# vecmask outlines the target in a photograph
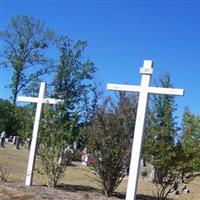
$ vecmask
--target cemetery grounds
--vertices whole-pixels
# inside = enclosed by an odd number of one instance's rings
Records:
[[[5,171],[5,173],[8,173],[8,182],[0,182],[0,200],[107,200],[111,200],[124,199],[126,190],[127,180],[128,179],[124,179],[120,186],[117,188],[115,197],[108,198],[102,195],[101,188],[98,182],[98,178],[95,174],[90,168],[86,166],[82,166],[80,162],[73,162],[71,166],[67,167],[65,175],[59,182],[60,183],[58,187],[53,189],[46,187],[46,180],[45,176],[39,173],[41,165],[39,156],[37,156],[33,179],[33,187],[24,187],[26,169],[28,160],[28,150],[23,146],[18,150],[16,150],[14,145],[8,143],[5,148],[0,148],[0,161],[1,165]],[[198,177],[186,186],[191,190],[191,194],[171,195],[169,197],[169,199],[178,200],[200,200],[200,177]],[[156,192],[155,188],[152,183],[144,178],[140,177],[138,192],[142,197],[148,197],[144,199],[154,200],[156,199],[153,194],[153,192]]]

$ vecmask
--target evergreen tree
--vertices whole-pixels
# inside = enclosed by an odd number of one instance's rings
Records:
[[[177,163],[175,143],[176,134],[178,130],[176,120],[174,116],[174,112],[176,111],[176,107],[174,99],[174,96],[166,95],[154,95],[150,104],[150,108],[146,130],[146,136],[144,144],[145,150],[144,155],[146,160],[154,166],[155,171],[155,175],[154,180],[159,187],[157,196],[164,200],[170,191],[169,186],[174,177],[173,174]],[[172,86],[169,74],[164,74],[159,81],[159,86],[167,88]],[[170,181],[166,182],[166,180],[167,179]],[[168,179],[170,176],[172,179]],[[168,188],[167,193],[165,191]]]
[[[191,113],[188,107],[186,107],[184,111],[183,118],[182,136],[181,139],[179,146],[180,158],[179,170],[181,171],[183,177],[186,173],[199,172],[200,170],[200,117],[195,115]]]

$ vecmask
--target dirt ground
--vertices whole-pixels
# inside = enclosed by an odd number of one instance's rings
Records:
[[[89,191],[91,190],[85,191],[66,191],[61,188],[62,189],[54,189],[43,186],[38,186],[26,187],[22,185],[18,185],[11,183],[2,183],[0,187],[0,199],[3,200],[109,200],[107,199],[111,200],[120,199],[116,197],[110,198],[108,198],[104,196],[100,193],[96,191]]]
[[[35,185],[31,187],[25,187],[25,186],[21,184],[21,185],[14,183],[7,183],[4,182],[0,183],[0,200],[116,200],[125,199],[125,193],[115,193],[114,196],[109,198],[103,195],[101,190],[98,190],[94,188],[90,187],[86,187],[75,185],[61,185],[57,188],[49,188],[45,186],[37,186]],[[147,196],[143,195],[138,195],[138,200],[156,200],[156,198],[154,197]]]

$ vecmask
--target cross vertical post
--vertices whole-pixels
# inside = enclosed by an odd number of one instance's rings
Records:
[[[25,184],[28,186],[32,185],[33,170],[35,163],[35,159],[36,149],[37,139],[39,124],[40,119],[41,115],[42,107],[42,101],[44,97],[45,89],[45,82],[41,83],[40,87],[38,100],[40,100],[37,104],[35,118],[35,120],[32,135],[31,145],[30,149],[30,153],[28,163],[26,178],[26,180]]]
[[[185,93],[183,89],[165,88],[153,87],[149,86],[150,84],[151,77],[153,72],[153,64],[151,60],[145,60],[142,68],[140,68],[140,73],[142,74],[141,85],[141,86],[130,85],[116,84],[107,84],[107,89],[116,91],[120,91],[139,92],[139,97],[137,111],[135,127],[134,134],[134,138],[132,147],[131,158],[129,173],[128,183],[126,196],[126,200],[136,200],[136,195],[138,183],[138,179],[140,164],[140,160],[143,141],[143,136],[145,120],[146,113],[148,101],[148,94],[153,94],[178,95],[181,96]]]
[[[23,97],[19,96],[17,99],[17,101],[38,103],[37,104],[35,118],[35,120],[32,135],[32,139],[31,144],[29,157],[27,170],[26,177],[25,185],[30,186],[32,185],[33,171],[33,170],[35,163],[37,139],[38,132],[39,126],[39,122],[41,117],[42,105],[43,103],[56,104],[63,101],[59,99],[56,99],[44,98],[45,90],[45,83],[43,82],[42,81],[40,85],[39,96],[37,97]]]
[[[138,183],[138,177],[140,165],[140,161],[141,153],[143,138],[143,133],[145,121],[146,112],[147,108],[148,96],[148,89],[151,78],[152,70],[152,61],[145,61],[144,64],[144,68],[141,68],[142,77],[141,84],[141,90],[139,96],[137,112],[136,119],[134,135],[134,141],[132,149],[130,166],[128,184],[127,189],[126,200],[132,200],[136,198],[136,195]]]

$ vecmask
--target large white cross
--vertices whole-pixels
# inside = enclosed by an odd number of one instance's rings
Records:
[[[38,132],[39,124],[42,108],[42,104],[44,103],[55,104],[63,102],[62,100],[58,99],[44,98],[45,90],[45,83],[43,82],[42,81],[40,85],[39,96],[37,97],[25,97],[19,96],[16,101],[37,103],[36,113],[35,116],[35,120],[32,135],[32,139],[31,144],[29,157],[25,183],[27,186],[31,186],[32,184],[33,169],[34,167],[35,161],[35,157],[37,140],[37,136]]]
[[[135,128],[134,133],[134,140],[132,148],[130,167],[129,174],[127,190],[126,196],[126,200],[134,200],[136,199],[136,195],[138,182],[138,178],[140,163],[141,152],[143,140],[143,134],[145,119],[146,112],[148,100],[148,93],[157,94],[174,95],[178,95],[182,96],[184,94],[184,90],[182,89],[165,88],[153,87],[149,86],[153,69],[153,64],[151,60],[146,60],[144,61],[144,65],[140,70],[141,75],[142,73],[141,86],[130,85],[114,84],[107,84],[107,89],[112,90],[122,91],[139,92],[139,96],[137,112]]]

